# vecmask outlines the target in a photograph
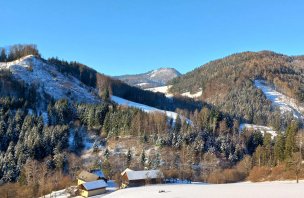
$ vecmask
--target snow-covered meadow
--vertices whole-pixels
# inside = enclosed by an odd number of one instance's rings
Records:
[[[304,197],[304,182],[302,181],[298,184],[295,183],[295,181],[276,181],[274,182],[267,182],[253,183],[247,182],[228,184],[205,184],[201,183],[185,184],[174,184],[154,185],[122,189],[107,195],[94,196],[94,198],[102,197],[107,198],[196,198],[200,197],[217,198],[225,197],[226,198],[262,198],[266,197],[277,198],[300,197]]]

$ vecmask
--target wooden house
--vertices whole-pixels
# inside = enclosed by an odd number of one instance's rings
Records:
[[[79,194],[84,197],[88,197],[98,195],[103,193],[106,192],[107,183],[103,180],[98,180],[96,181],[92,181],[83,183],[79,185]]]
[[[163,175],[160,170],[148,170],[134,171],[130,169],[126,169],[125,171],[121,173],[122,180],[122,184],[125,186],[131,187],[140,186],[148,184],[154,184],[158,183],[163,179]]]

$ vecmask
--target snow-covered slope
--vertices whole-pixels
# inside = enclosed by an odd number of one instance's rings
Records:
[[[170,85],[166,85],[168,86],[163,86],[150,88],[144,89],[147,90],[154,92],[158,92],[163,93],[167,96],[165,97],[171,97],[174,95],[171,93],[169,93],[169,89],[173,86]],[[182,93],[181,95],[184,96],[191,98],[197,98],[201,96],[202,95],[202,91],[201,90],[197,92],[192,94],[189,92]]]
[[[240,127],[240,132],[241,132],[245,129],[253,130],[256,131],[260,131],[264,136],[265,132],[271,134],[272,138],[273,138],[277,135],[277,131],[273,130],[273,128],[271,127],[263,126],[259,125],[247,124],[241,124]]]
[[[268,100],[269,100],[272,102],[273,106],[279,107],[282,113],[289,112],[291,112],[295,118],[302,119],[304,119],[303,113],[304,111],[304,107],[301,106],[297,104],[295,99],[289,97],[277,91],[266,83],[265,81],[261,80],[255,80],[254,83],[257,88],[262,90],[263,94],[264,93]]]
[[[163,113],[165,113],[167,117],[172,118],[174,121],[177,118],[178,114],[174,112],[170,111],[166,111],[158,109],[153,107],[138,103],[127,100],[116,96],[111,96],[112,101],[113,101],[120,105],[125,106],[137,108],[142,110],[148,113],[158,112]],[[183,117],[181,116],[180,116],[181,118]],[[189,121],[188,119],[187,121]]]
[[[45,62],[41,59],[34,57],[36,56],[29,55],[18,60],[6,63],[0,63],[0,70],[10,70],[13,75],[16,79],[24,81],[27,84],[31,86],[37,86],[37,90],[42,94],[44,92],[49,95],[55,99],[61,99],[65,98],[73,101],[91,103],[99,102],[100,101],[92,89],[84,85],[84,84],[74,77],[62,74],[54,66],[49,64]]]

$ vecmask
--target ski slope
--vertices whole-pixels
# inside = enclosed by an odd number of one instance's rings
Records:
[[[175,120],[179,114],[175,113],[176,112],[162,110],[149,106],[142,104],[130,101],[116,96],[111,96],[112,101],[113,101],[118,104],[124,106],[132,107],[140,109],[145,112],[150,113],[156,112],[165,113],[167,117],[171,118],[171,119]],[[180,116],[181,118],[183,117],[181,116]],[[189,121],[188,119],[187,121]]]
[[[255,80],[254,83],[257,88],[261,90],[265,94],[266,98],[272,102],[272,105],[279,108],[282,114],[286,113],[287,112],[291,112],[295,118],[300,119],[304,119],[303,113],[304,111],[304,107],[300,105],[297,104],[296,100],[285,95],[277,91],[266,83],[266,81],[262,80]]]

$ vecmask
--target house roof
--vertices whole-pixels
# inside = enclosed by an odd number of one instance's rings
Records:
[[[86,182],[88,182],[95,181],[99,179],[99,176],[91,173],[87,171],[83,171],[78,175],[78,179],[82,180]]]
[[[138,180],[149,179],[147,178],[151,179],[155,179],[163,176],[161,172],[162,171],[156,170],[144,170],[142,171],[126,171],[125,173],[127,176],[129,181],[132,180]]]
[[[98,180],[96,181],[87,182],[82,184],[81,185],[87,190],[93,190],[102,188],[106,188],[107,187],[107,183],[103,180]]]
[[[91,170],[90,173],[94,174],[98,176],[100,177],[98,178],[105,178],[105,176],[103,172],[101,171],[103,170],[98,169],[94,169],[96,170]]]
[[[125,172],[129,171],[133,171],[134,170],[128,168],[124,170],[121,174],[121,176],[125,174]]]

